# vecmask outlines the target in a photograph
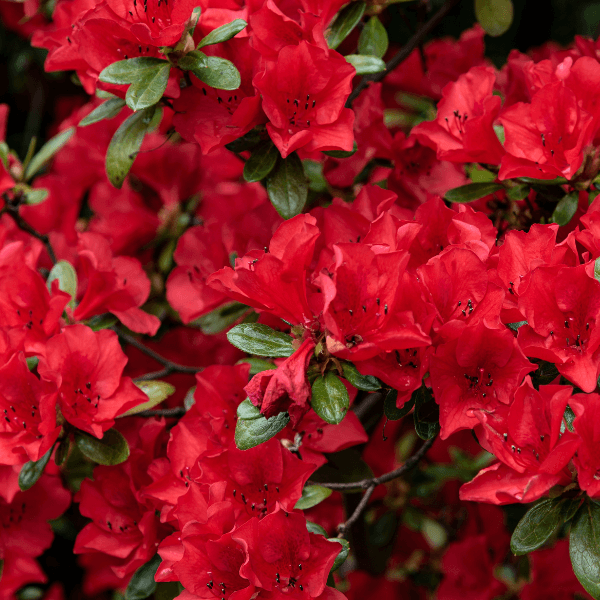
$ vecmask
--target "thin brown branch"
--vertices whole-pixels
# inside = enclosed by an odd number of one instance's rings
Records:
[[[371,487],[386,483],[402,475],[414,467],[424,456],[434,443],[435,437],[424,442],[424,443],[415,454],[408,458],[402,466],[394,470],[379,477],[368,478],[354,482],[338,483],[323,483],[314,481],[308,482],[314,485],[318,485],[329,489],[342,491],[347,490],[353,490],[360,488],[367,490]]]
[[[448,14],[460,0],[447,0],[445,4],[425,23],[424,23],[408,41],[386,65],[385,70],[376,74],[363,76],[362,80],[352,92],[346,102],[346,107],[351,108],[353,102],[360,94],[363,90],[367,88],[370,82],[375,82],[380,81],[405,60],[410,56],[414,49],[418,47],[424,42],[426,37],[433,31]]]
[[[355,404],[352,409],[358,418],[362,421],[375,405],[381,401],[384,393],[380,392],[368,393],[365,398],[358,404]]]
[[[135,417],[142,417],[146,418],[153,417],[159,417],[163,416],[168,418],[177,417],[182,417],[186,413],[186,409],[183,407],[173,407],[175,408],[157,409],[153,409],[139,412],[128,416]]]
[[[375,490],[376,485],[371,485],[366,491],[360,502],[350,517],[343,523],[338,526],[338,537],[340,538],[344,537],[346,533],[350,528],[358,519],[366,507],[374,490]]]

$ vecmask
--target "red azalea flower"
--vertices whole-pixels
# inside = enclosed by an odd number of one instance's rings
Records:
[[[349,109],[344,108],[344,104],[351,90],[351,82],[356,70],[334,50],[325,50],[303,41],[296,45],[285,46],[279,53],[276,64],[254,78],[253,83],[262,95],[264,111],[269,119],[267,128],[272,140],[279,149],[283,158],[300,147],[308,151],[327,150],[351,150],[353,146],[352,128],[355,114]]]
[[[572,425],[581,440],[581,444],[574,459],[574,463],[577,469],[579,487],[592,497],[598,497],[600,493],[600,457],[597,450],[600,439],[600,395],[595,394],[577,394],[568,402],[577,416]]]
[[[73,325],[64,329],[62,333],[50,339],[47,345],[47,356],[41,359],[38,368],[42,379],[55,382],[59,389],[58,405],[65,419],[75,426],[101,438],[104,432],[114,424],[114,417],[147,400],[146,395],[128,379],[121,376],[128,359],[119,346],[117,334],[108,330],[94,331],[82,325]]]

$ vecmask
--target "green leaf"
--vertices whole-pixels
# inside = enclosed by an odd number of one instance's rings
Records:
[[[105,119],[111,119],[117,115],[125,105],[125,101],[120,98],[112,97],[97,107],[90,113],[80,121],[78,124],[81,128]]]
[[[558,203],[549,221],[560,225],[558,226],[563,226],[568,224],[576,212],[578,207],[578,192],[576,191],[564,196]]]
[[[199,79],[209,86],[216,89],[231,90],[235,90],[239,88],[241,83],[241,77],[239,71],[231,61],[219,57],[209,56],[206,60],[206,66],[192,69],[192,73]]]
[[[86,457],[99,464],[111,466],[119,464],[125,461],[129,456],[129,448],[127,442],[120,432],[114,429],[110,429],[104,433],[103,439],[98,439],[86,433],[79,431],[75,434],[75,441],[78,448]]]
[[[261,356],[276,357],[289,357],[294,353],[294,349],[292,345],[293,338],[287,334],[276,331],[264,324],[252,323],[243,323],[230,330],[227,334],[228,341],[239,349],[250,354]]]
[[[302,496],[298,501],[294,508],[301,510],[306,510],[315,506],[327,498],[332,494],[332,490],[318,485],[306,485],[302,492]]]
[[[341,362],[343,377],[351,384],[359,390],[368,391],[378,391],[384,384],[377,378],[373,376],[361,374],[353,363],[347,362]]]
[[[205,335],[213,335],[221,332],[229,327],[249,311],[249,307],[238,302],[234,302],[220,307],[201,317],[193,321],[190,325],[196,326],[200,328]]]
[[[84,323],[94,331],[99,331],[103,329],[107,329],[113,327],[118,321],[117,317],[116,317],[110,313],[106,313],[94,316]]]
[[[506,190],[506,194],[508,198],[514,201],[519,201],[523,200],[528,197],[530,191],[530,187],[525,184],[519,184]]]
[[[414,395],[404,404],[402,408],[397,408],[396,403],[398,391],[394,389],[391,389],[386,396],[384,403],[384,415],[390,420],[398,420],[410,413],[415,404],[415,400]]]
[[[110,141],[106,156],[106,173],[113,186],[120,189],[132,165],[152,122],[157,107],[153,106],[137,112],[129,116],[119,127]]]
[[[516,332],[517,332],[519,328],[523,326],[528,324],[528,322],[526,321],[521,321],[519,322],[509,323],[508,322],[507,327]]]
[[[208,67],[208,57],[202,52],[195,50],[193,50],[178,60],[177,66],[184,70],[190,70],[194,71],[195,69],[204,68]]]
[[[51,285],[54,280],[58,280],[59,289],[64,292],[68,293],[71,297],[69,304],[70,308],[74,308],[77,295],[78,280],[76,272],[73,266],[68,261],[60,260],[54,265],[49,274],[46,282],[48,290],[51,291]]]
[[[323,535],[325,538],[327,535],[327,531],[321,526],[311,521],[307,520],[306,523],[307,530],[311,533],[318,535]]]
[[[378,73],[384,71],[386,67],[385,62],[380,58],[373,56],[354,54],[344,56],[345,60],[354,67],[357,75],[361,75]]]
[[[365,479],[372,478],[374,475],[367,463],[363,460],[360,453],[354,448],[347,449],[327,455],[328,462],[317,470],[311,477],[311,480],[317,483],[322,482],[329,482],[348,483],[359,482]],[[344,490],[345,493],[361,492],[365,489],[358,485],[354,488]]]
[[[343,546],[336,558],[331,569],[330,573],[332,573],[340,567],[345,561],[349,553],[350,547],[349,543],[346,539],[342,538],[328,538],[328,541],[333,542],[337,542]]]
[[[340,44],[356,26],[360,21],[365,11],[366,6],[365,2],[360,2],[352,1],[339,12],[329,32],[327,33],[326,38],[329,48],[336,49]]]
[[[511,26],[513,19],[513,5],[511,0],[475,0],[475,10],[476,18],[487,34],[493,37],[497,37],[505,33]]]
[[[30,189],[30,190],[26,192],[25,197],[24,203],[27,205],[36,205],[41,203],[46,200],[50,192],[46,189],[40,188]]]
[[[575,575],[588,593],[597,600],[600,598],[600,506],[588,501],[576,515],[571,531],[569,548],[571,561]]]
[[[353,149],[349,151],[337,150],[325,151],[321,151],[326,155],[331,157],[340,159],[349,157],[355,154],[358,148],[356,140],[353,143]],[[307,160],[303,163],[306,164]]]
[[[260,372],[267,370],[273,370],[278,367],[274,364],[264,359],[256,357],[248,357],[238,361],[236,364],[243,364],[245,363],[250,365],[250,369],[249,374],[251,377],[255,375]]]
[[[242,19],[237,19],[233,21],[217,28],[212,31],[200,41],[197,47],[199,49],[209,45],[212,45],[226,41],[234,37],[238,33],[242,31],[247,26],[247,22]]]
[[[26,181],[30,179],[66,144],[75,132],[75,127],[71,127],[58,134],[41,147],[39,151],[31,160],[27,166],[24,177]]]
[[[127,91],[125,99],[128,107],[135,111],[138,111],[152,106],[160,101],[166,89],[168,82],[171,64],[167,61],[161,61],[162,64],[158,65],[151,70],[146,71],[132,82]]]
[[[152,595],[156,589],[155,575],[161,562],[161,558],[157,553],[152,559],[140,567],[136,570],[127,587],[125,594],[125,600],[142,600]]]
[[[275,145],[270,141],[265,141],[254,149],[251,156],[244,165],[243,174],[244,179],[248,182],[255,182],[260,181],[266,177],[274,168],[279,156],[279,151]]]
[[[511,542],[511,550],[516,555],[522,555],[540,548],[552,535],[556,529],[563,521],[561,511],[562,501],[558,498],[552,499],[543,499],[531,508],[518,523],[512,535]]]
[[[502,185],[495,183],[490,182],[486,183],[472,183],[452,189],[446,192],[445,199],[453,203],[468,203],[479,199],[502,189],[504,189]]]
[[[420,388],[413,393],[411,399],[415,400],[414,422],[417,435],[425,440],[435,437],[439,430],[439,408],[432,396],[431,391],[423,384]]]
[[[358,52],[362,55],[371,55],[382,59],[388,49],[389,41],[387,31],[377,16],[372,16],[365,25],[360,35],[358,43]]]
[[[345,416],[349,408],[349,397],[348,392],[345,386],[340,380],[336,374],[330,371],[326,373],[324,377],[318,377],[312,385],[312,394],[311,405],[316,414],[329,424],[337,424],[341,422]]]
[[[291,218],[301,213],[306,203],[308,196],[308,183],[304,172],[302,162],[294,151],[285,159],[280,160],[267,179],[267,192],[270,200],[277,212],[285,219]]]
[[[175,387],[167,382],[156,380],[148,380],[144,381],[139,381],[135,382],[135,385],[148,396],[148,400],[132,408],[117,417],[125,417],[133,415],[143,411],[151,409],[159,404],[175,392]]]
[[[118,85],[131,84],[146,77],[159,67],[171,64],[166,60],[154,57],[136,57],[134,58],[122,60],[114,63],[105,68],[99,75],[99,80],[105,83]]]
[[[25,491],[31,488],[36,483],[43,473],[46,466],[50,459],[54,446],[52,446],[38,461],[30,461],[24,464],[20,471],[18,481],[19,487],[21,491]]]
[[[54,460],[56,465],[59,466],[63,464],[67,458],[69,453],[70,447],[70,440],[67,436],[66,438],[62,439],[58,445],[55,454]]]
[[[276,435],[286,426],[289,421],[289,417],[288,413],[284,412],[267,419],[261,414],[259,409],[253,405],[248,398],[239,405],[237,410],[238,418],[235,431],[235,442],[238,449],[243,450],[247,450],[267,441]]]
[[[4,166],[7,170],[9,167],[9,160],[10,150],[8,146],[5,141],[0,140],[0,161]]]

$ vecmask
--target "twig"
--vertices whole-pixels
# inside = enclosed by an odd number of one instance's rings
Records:
[[[346,521],[338,526],[338,537],[341,538],[345,536],[345,534],[350,528],[358,519],[367,505],[373,492],[375,489],[376,485],[371,485],[366,491],[363,497],[352,514]]]
[[[394,470],[379,477],[363,479],[355,482],[339,483],[323,483],[315,481],[308,482],[314,485],[325,487],[334,490],[344,491],[359,488],[367,490],[373,486],[375,487],[379,485],[395,479],[414,467],[423,457],[433,444],[436,438],[431,438],[424,443],[415,454],[408,458],[402,466]]]
[[[135,417],[142,417],[146,418],[153,417],[158,417],[162,416],[167,417],[180,417],[186,414],[186,410],[184,407],[173,407],[175,408],[159,409],[154,409],[142,411],[128,416]]]
[[[181,365],[167,359],[143,344],[134,337],[115,327],[112,329],[117,333],[119,337],[139,350],[151,358],[163,365],[164,369],[135,378],[136,381],[141,381],[163,377],[175,372],[189,374],[195,374],[201,371],[202,367],[192,367]]]
[[[363,419],[377,403],[381,401],[383,394],[380,392],[369,393],[358,405],[353,406],[353,410],[357,417],[362,421]]]
[[[353,102],[360,94],[363,90],[367,88],[370,82],[376,82],[381,80],[405,60],[409,57],[413,50],[418,47],[440,22],[441,22],[460,0],[448,0],[426,23],[425,22],[398,52],[386,65],[385,70],[376,74],[363,76],[361,81],[349,96],[346,102],[346,107],[351,108]]]

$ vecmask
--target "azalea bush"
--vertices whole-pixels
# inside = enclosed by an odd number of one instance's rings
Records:
[[[460,7],[460,0],[378,3],[359,0],[56,0],[0,1],[2,25],[16,41],[22,69],[34,68],[30,116],[51,96],[51,117],[39,143],[21,117],[22,101],[0,105],[0,600],[145,600],[363,600],[374,598],[469,600],[600,599],[600,41],[586,36],[509,53],[496,65],[485,51],[512,26],[512,0],[469,0],[473,17],[457,38],[437,35]],[[398,19],[406,18],[411,35],[398,35]]]

